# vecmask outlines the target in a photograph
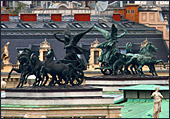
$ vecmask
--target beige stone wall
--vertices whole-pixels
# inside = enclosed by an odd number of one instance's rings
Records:
[[[121,108],[123,108],[123,106],[105,107],[107,106],[100,107],[96,107],[93,106],[89,107],[77,107],[59,108],[52,108],[54,109],[46,108],[47,109],[43,108],[13,108],[9,110],[8,108],[2,108],[1,111],[1,117],[19,117],[36,118],[41,118],[43,116],[49,118],[51,117],[55,118],[59,118],[63,117],[72,118],[76,117],[83,118],[114,118],[118,118],[121,112]]]
[[[97,45],[100,44],[97,39],[96,37],[96,40],[91,44],[90,53],[89,64],[87,70],[88,71],[94,71],[96,67],[97,68],[100,67],[100,63],[98,64],[94,64],[94,52],[97,51],[99,52],[99,57],[101,54],[102,50],[100,48],[96,48]]]
[[[162,21],[159,14],[159,11],[161,11],[161,9],[156,12],[146,12],[148,11],[143,12],[139,12],[139,23],[143,24],[150,27],[154,27],[158,30],[162,31],[163,33],[163,38],[166,42],[169,49],[169,32],[166,27],[167,24],[168,26],[168,21]]]

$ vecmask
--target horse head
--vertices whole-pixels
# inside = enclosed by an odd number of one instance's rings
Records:
[[[132,44],[133,43],[130,42],[126,43],[126,53],[132,53]]]
[[[54,55],[54,51],[55,50],[52,49],[48,50],[47,55],[46,54],[47,59],[52,58],[53,60]]]
[[[39,59],[37,55],[33,53],[32,53],[30,57],[30,62],[32,65],[36,65],[36,63]]]
[[[146,46],[146,49],[149,54],[154,55],[155,55],[156,51],[157,53],[157,49],[152,43],[148,43]]]

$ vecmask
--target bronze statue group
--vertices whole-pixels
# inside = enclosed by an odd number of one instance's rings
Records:
[[[33,53],[30,49],[23,49],[23,52],[17,56],[19,63],[19,68],[14,68],[8,73],[8,78],[10,78],[12,72],[15,71],[18,73],[21,73],[20,81],[16,88],[22,87],[27,83],[27,79],[29,75],[35,75],[36,77],[35,81],[32,86],[45,86],[49,78],[49,73],[52,78],[50,81],[48,86],[55,86],[56,84],[61,85],[65,85],[63,86],[69,85],[73,86],[82,84],[84,80],[84,75],[83,71],[87,69],[87,67],[83,59],[80,58],[76,55],[83,54],[88,51],[78,46],[77,45],[81,38],[87,33],[94,28],[101,32],[106,39],[106,41],[98,45],[97,48],[101,48],[102,52],[98,59],[101,64],[100,68],[99,68],[104,75],[108,75],[115,74],[113,75],[124,74],[139,74],[139,76],[143,76],[142,68],[145,64],[148,66],[152,74],[157,76],[154,64],[162,62],[165,68],[165,63],[161,60],[157,60],[155,54],[157,49],[152,43],[148,43],[140,49],[139,54],[132,54],[132,44],[127,42],[126,47],[126,54],[119,53],[116,47],[117,39],[125,35],[127,31],[123,29],[124,32],[120,35],[117,35],[118,31],[114,24],[112,24],[111,33],[103,29],[98,27],[95,25],[86,31],[78,34],[71,38],[71,33],[69,27],[67,27],[64,33],[64,39],[60,39],[55,33],[54,35],[57,40],[65,44],[66,54],[63,60],[54,60],[54,49],[49,49],[47,53],[45,61],[40,61],[37,55]],[[129,66],[131,71],[128,70]]]

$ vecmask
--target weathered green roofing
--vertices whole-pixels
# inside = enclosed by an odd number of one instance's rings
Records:
[[[155,90],[155,87],[158,86],[159,86],[160,89],[158,90],[169,90],[169,87],[157,85],[153,85],[147,84],[149,85],[139,85],[131,86],[127,87],[119,88],[119,90]]]
[[[154,106],[153,99],[128,99],[128,101],[124,103],[123,103],[119,105],[124,105],[124,108],[121,109],[122,118],[152,118],[153,108]],[[161,104],[161,108],[162,112],[160,113],[159,118],[169,118],[169,99],[163,99]]]

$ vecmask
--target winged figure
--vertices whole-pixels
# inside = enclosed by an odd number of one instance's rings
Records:
[[[118,29],[114,26],[116,25],[112,24],[111,31],[111,33],[108,32],[110,31],[105,30],[94,25],[94,29],[95,27],[99,32],[103,33],[102,34],[106,39],[106,41],[98,45],[97,48],[101,48],[102,50],[102,52],[98,60],[100,62],[104,62],[109,63],[109,59],[110,60],[113,54],[117,52],[116,47],[116,43],[118,42],[117,39],[125,35],[126,34],[126,30],[124,29],[123,28],[124,32],[122,34],[118,35],[117,36]]]

